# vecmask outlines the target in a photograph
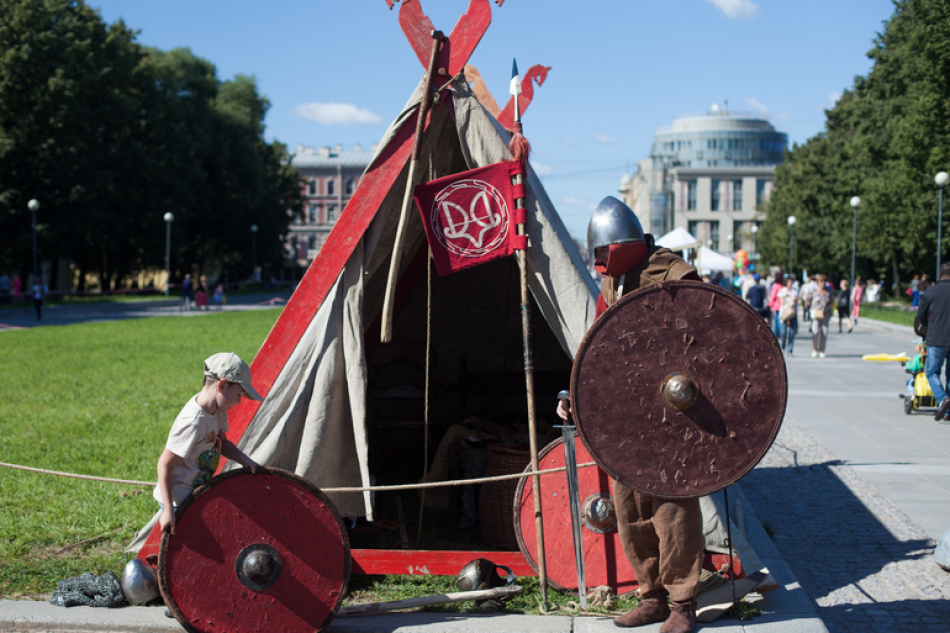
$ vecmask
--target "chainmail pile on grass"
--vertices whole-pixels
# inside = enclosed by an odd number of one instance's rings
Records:
[[[57,606],[68,607],[84,605],[94,607],[118,607],[127,604],[125,599],[118,576],[110,570],[101,576],[86,572],[79,576],[60,581],[55,592],[50,597],[50,603]]]

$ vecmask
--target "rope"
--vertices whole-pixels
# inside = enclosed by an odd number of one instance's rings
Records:
[[[431,249],[427,248],[426,258],[427,280],[426,342],[425,354],[424,389],[424,435],[423,440],[424,450],[423,473],[424,478],[429,462],[428,452],[429,446],[429,420],[430,388],[430,363],[431,341],[432,303],[432,254]],[[425,489],[420,492],[420,500],[417,535],[417,541],[421,541],[422,535],[425,501]],[[432,159],[430,155],[430,172],[432,168]],[[433,179],[430,173],[430,180]]]
[[[361,487],[330,487],[319,489],[325,493],[336,493],[388,491],[399,491],[487,483],[534,476],[534,472],[526,472],[460,480],[453,480],[438,482]],[[0,467],[4,467],[38,473],[111,483],[155,487],[156,482],[135,481],[76,474],[24,466],[0,462]],[[536,471],[540,475],[566,471],[566,467],[555,468]],[[595,461],[582,464],[578,464],[577,468],[596,466]]]

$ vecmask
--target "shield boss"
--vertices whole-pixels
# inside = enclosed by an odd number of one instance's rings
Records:
[[[688,498],[710,494],[739,480],[761,460],[776,437],[784,415],[787,398],[787,373],[781,350],[767,323],[745,302],[715,285],[688,281],[669,281],[637,289],[610,306],[588,331],[577,352],[571,375],[571,402],[576,426],[593,459],[618,481],[647,494],[667,498]]]
[[[330,622],[346,592],[351,563],[348,538],[342,522],[328,498],[311,483],[291,473],[277,469],[262,468],[254,475],[242,470],[218,475],[187,498],[177,511],[175,534],[163,534],[159,564],[159,583],[162,596],[179,623],[188,631],[233,633],[266,631],[309,632],[323,629]]]

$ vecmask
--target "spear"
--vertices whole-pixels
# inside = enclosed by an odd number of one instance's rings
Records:
[[[517,251],[520,270],[521,302],[524,362],[526,385],[533,489],[533,495],[537,541],[539,579],[542,601],[542,609],[546,611],[547,601],[547,583],[540,483],[538,456],[537,428],[534,393],[533,358],[531,342],[530,311],[530,302],[527,279],[527,269],[526,249]],[[513,60],[512,77],[510,85],[510,93],[514,98],[514,111],[513,136],[508,146],[515,159],[525,165],[531,147],[523,136],[518,101],[518,97],[521,93],[521,84],[515,59]],[[525,205],[525,197],[519,197],[515,199],[515,209],[523,209]],[[513,185],[522,185],[524,175],[520,173],[513,177]],[[525,223],[518,223],[517,233],[522,236],[526,234]]]
[[[440,31],[435,30],[431,32],[432,42],[431,56],[417,117],[415,133],[404,198],[398,223],[387,281],[381,318],[381,342],[388,343],[392,338],[393,303],[401,258],[401,252],[408,215],[408,211],[412,198],[412,192],[419,159],[421,139],[430,102],[430,94],[439,53],[444,34]]]

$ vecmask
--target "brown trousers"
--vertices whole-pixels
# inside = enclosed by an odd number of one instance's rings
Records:
[[[700,581],[704,546],[703,521],[698,498],[670,500],[645,495],[614,480],[613,484],[619,535],[624,552],[634,571],[640,587],[640,596],[656,589],[665,588],[674,602],[681,602],[695,599]]]

